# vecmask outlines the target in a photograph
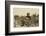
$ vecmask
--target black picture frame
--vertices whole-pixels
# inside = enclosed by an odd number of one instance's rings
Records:
[[[24,2],[20,1],[5,1],[5,35],[17,35],[28,34],[34,34],[45,33],[45,3],[39,2],[26,2],[22,1]],[[17,3],[25,5],[26,4],[31,5],[29,4],[36,5],[42,5],[42,10],[43,16],[42,14],[43,18],[42,16],[43,20],[42,21],[43,25],[43,28],[42,26],[43,30],[41,31],[37,31],[29,32],[31,31],[27,32],[20,32],[16,33],[18,32],[10,33],[9,32],[9,28],[10,30],[9,25],[10,19],[9,21],[10,15],[9,17],[10,12],[8,11],[10,11],[9,7],[10,9],[10,4],[19,4]]]

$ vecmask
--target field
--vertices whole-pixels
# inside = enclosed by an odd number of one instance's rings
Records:
[[[14,18],[15,19],[14,23],[14,27],[36,27],[37,26],[38,28],[39,24],[39,15],[34,14],[31,16],[30,17],[28,13],[27,16],[21,16],[15,15]]]

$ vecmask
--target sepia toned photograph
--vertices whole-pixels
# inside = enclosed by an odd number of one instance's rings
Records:
[[[42,6],[38,6],[26,5],[10,5],[10,28],[11,32],[15,31],[16,32],[20,32],[24,31],[22,32],[27,31],[37,31],[42,30],[42,25],[41,27],[42,23]]]
[[[14,27],[38,27],[39,25],[39,9],[37,8],[13,8],[14,21]]]

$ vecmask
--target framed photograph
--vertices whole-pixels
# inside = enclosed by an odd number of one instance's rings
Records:
[[[45,33],[45,3],[39,2],[26,2],[22,1],[24,2],[20,1],[5,1],[5,27],[6,31],[5,29],[6,35],[12,35],[25,34],[34,34],[41,33]]]

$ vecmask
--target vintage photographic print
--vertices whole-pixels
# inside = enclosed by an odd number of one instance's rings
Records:
[[[13,31],[17,32],[21,32],[24,31],[22,32],[27,31],[37,31],[42,30],[42,25],[41,27],[42,23],[42,6],[38,6],[26,5],[10,5],[10,31],[13,32]]]
[[[14,27],[38,27],[39,25],[39,9],[37,8],[13,8],[13,12],[14,20]]]

